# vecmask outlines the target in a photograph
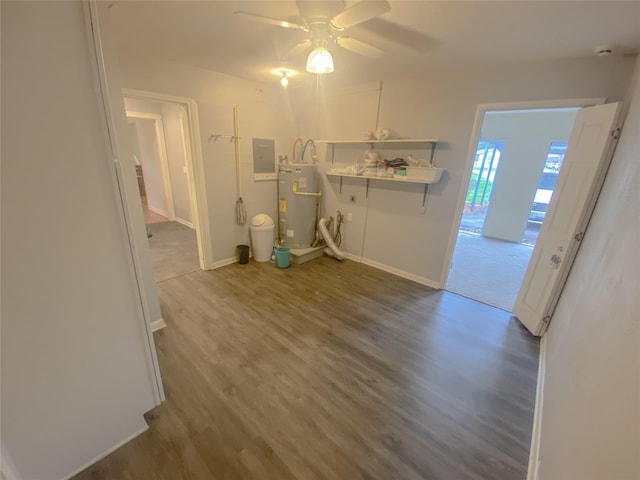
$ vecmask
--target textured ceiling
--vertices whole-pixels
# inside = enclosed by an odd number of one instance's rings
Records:
[[[481,64],[508,64],[549,60],[570,59],[593,56],[594,47],[604,44],[616,45],[614,53],[620,55],[636,53],[640,50],[640,1],[500,1],[390,1],[391,9],[382,15],[347,29],[346,34],[381,49],[384,53],[378,60],[364,57],[334,46],[333,51],[336,71],[347,68],[362,77],[379,78],[441,68],[465,67]],[[233,12],[239,10],[301,23],[299,6],[294,0],[266,1],[125,1],[115,2],[112,7],[113,22],[119,49],[128,54],[141,54],[184,63],[258,81],[273,80],[273,69],[284,67],[304,74],[306,52],[289,55],[292,46],[309,37],[308,33],[259,22]],[[315,8],[321,15],[332,16],[356,2],[327,1],[306,3],[301,8]]]

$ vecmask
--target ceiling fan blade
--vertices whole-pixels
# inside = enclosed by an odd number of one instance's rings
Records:
[[[244,15],[254,20],[286,28],[294,29],[298,29],[308,31],[308,27],[294,23],[265,16],[245,11],[234,11],[234,14]]]
[[[372,58],[380,58],[384,52],[376,47],[361,41],[348,36],[343,36],[336,39],[336,43],[341,47],[358,54],[366,56]]]
[[[331,21],[332,26],[337,29],[345,29],[370,19],[387,12],[391,8],[387,0],[364,0],[344,10],[335,16]]]
[[[288,58],[295,57],[301,54],[307,50],[311,45],[312,44],[311,40],[307,39],[298,43],[286,54],[285,58]]]

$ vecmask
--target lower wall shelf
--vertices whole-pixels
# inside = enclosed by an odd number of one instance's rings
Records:
[[[342,193],[342,181],[343,177],[352,178],[366,179],[366,195],[368,198],[369,184],[369,180],[376,180],[392,182],[411,183],[424,185],[424,189],[422,205],[424,207],[429,184],[436,183],[439,181],[443,169],[439,169],[440,171],[437,176],[437,179],[425,179],[401,177],[381,177],[375,176],[334,173],[326,172],[327,177],[340,177],[340,193]]]
[[[404,177],[395,176],[393,177],[383,177],[371,175],[365,175],[343,174],[326,172],[327,176],[343,177],[358,178],[370,180],[376,180],[396,182],[412,183],[423,184],[427,184],[436,183],[440,180],[438,175],[438,180]]]

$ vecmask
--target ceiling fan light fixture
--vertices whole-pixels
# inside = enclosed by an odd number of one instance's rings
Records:
[[[334,69],[333,59],[329,51],[322,44],[312,50],[308,57],[306,67],[306,71],[311,73],[322,74],[332,73]]]

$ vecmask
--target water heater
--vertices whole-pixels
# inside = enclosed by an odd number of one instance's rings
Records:
[[[315,240],[317,216],[320,194],[318,188],[317,165],[311,164],[280,164],[278,174],[278,186],[279,240],[282,245],[294,248],[303,248],[310,247]]]

